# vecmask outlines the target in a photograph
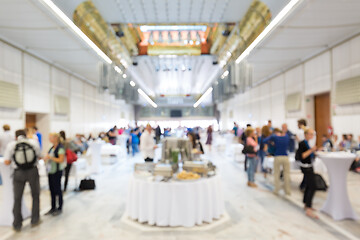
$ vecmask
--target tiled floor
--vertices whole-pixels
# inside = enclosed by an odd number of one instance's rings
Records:
[[[317,221],[310,219],[305,216],[301,205],[302,193],[296,189],[302,176],[296,173],[292,173],[293,193],[290,199],[276,196],[271,193],[272,183],[271,177],[266,179],[259,173],[256,177],[259,186],[256,190],[246,187],[246,175],[243,169],[243,164],[234,161],[224,153],[213,150],[208,156],[218,166],[218,170],[222,177],[226,212],[229,218],[227,222],[205,232],[200,226],[191,229],[181,228],[165,228],[151,227],[152,231],[146,231],[143,225],[139,224],[135,227],[125,221],[123,216],[125,209],[128,180],[132,173],[134,163],[142,161],[140,156],[133,158],[121,159],[114,165],[108,165],[104,167],[104,172],[96,177],[97,189],[93,191],[77,193],[73,192],[66,194],[63,214],[57,217],[42,217],[43,222],[39,227],[31,229],[27,224],[21,233],[13,234],[10,227],[0,227],[0,239],[54,240],[73,239],[144,239],[185,240],[240,239],[322,239],[326,240],[337,239],[353,239],[360,238],[360,222],[352,221],[335,222],[330,218],[320,213],[321,219]],[[360,180],[360,175],[350,174],[348,183],[350,195],[353,204],[360,216],[360,197],[358,184]],[[41,205],[44,212],[49,205],[49,192],[45,189],[46,183],[46,178],[43,183],[44,189],[41,196]],[[326,193],[321,192],[316,194],[314,206],[319,209],[326,197]],[[27,193],[27,202],[29,198]]]

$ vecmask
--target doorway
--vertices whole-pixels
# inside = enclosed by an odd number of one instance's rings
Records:
[[[26,120],[25,127],[28,128],[32,128],[36,126],[36,114],[34,114],[26,113]]]
[[[321,146],[322,144],[322,137],[324,134],[328,135],[328,127],[331,126],[330,107],[330,93],[323,93],[325,94],[315,95],[315,121],[316,137],[316,142],[317,146]]]

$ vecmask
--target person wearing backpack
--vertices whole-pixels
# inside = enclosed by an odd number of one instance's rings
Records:
[[[24,189],[26,182],[30,184],[32,198],[33,200],[32,204],[31,225],[34,227],[40,224],[40,208],[39,204],[40,192],[40,186],[39,175],[37,167],[37,161],[40,155],[40,147],[37,141],[31,139],[27,139],[25,130],[17,130],[15,134],[16,138],[16,141],[10,142],[7,146],[4,154],[5,164],[7,165],[11,165],[14,170],[13,179],[13,188],[14,198],[13,215],[14,213],[13,229],[18,232],[21,231],[23,218],[21,208]]]
[[[306,129],[304,132],[305,139],[299,143],[299,147],[297,151],[295,156],[296,160],[301,162],[300,165],[302,173],[303,171],[305,182],[305,189],[304,193],[303,202],[305,206],[306,215],[312,218],[318,219],[318,216],[314,213],[314,209],[312,207],[312,202],[316,189],[315,179],[315,175],[313,167],[312,162],[315,157],[315,153],[317,149],[316,145],[315,147],[310,147],[309,142],[314,136],[314,130],[310,129]]]
[[[51,209],[44,215],[51,215],[56,216],[62,214],[63,197],[61,187],[61,178],[66,165],[65,149],[62,143],[63,141],[59,133],[51,133],[49,137],[49,141],[53,144],[48,153],[44,158],[47,164],[48,176],[49,185],[51,196]],[[58,197],[58,207],[56,207],[56,201]]]

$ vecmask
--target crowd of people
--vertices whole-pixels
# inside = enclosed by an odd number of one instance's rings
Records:
[[[8,124],[3,126],[3,131],[0,135],[0,155],[5,159],[4,164],[11,165],[14,170],[13,180],[14,192],[14,205],[13,210],[14,218],[13,227],[15,231],[20,231],[22,227],[21,202],[26,182],[29,182],[33,202],[31,224],[36,227],[40,222],[39,210],[40,192],[40,183],[37,165],[39,158],[46,162],[48,182],[51,198],[51,208],[45,215],[59,216],[62,212],[63,206],[63,192],[67,191],[68,180],[72,165],[77,159],[79,155],[85,153],[89,146],[89,141],[100,139],[113,145],[118,144],[119,136],[124,135],[126,139],[126,146],[128,154],[134,156],[141,150],[145,162],[154,162],[155,151],[162,138],[173,136],[187,137],[192,145],[193,153],[204,154],[204,149],[200,140],[201,127],[189,128],[182,127],[172,130],[166,127],[163,132],[159,125],[153,128],[149,123],[146,126],[122,128],[113,127],[106,132],[100,132],[95,139],[91,134],[87,138],[82,134],[76,134],[74,138],[67,138],[65,131],[49,134],[49,141],[52,145],[45,155],[40,153],[43,147],[43,137],[36,127],[17,130],[14,137]],[[281,128],[273,128],[271,120],[265,126],[254,128],[249,124],[242,130],[235,122],[232,131],[236,140],[244,145],[245,161],[245,169],[247,173],[249,187],[257,187],[255,179],[255,173],[259,163],[262,174],[266,177],[268,171],[264,165],[264,160],[267,155],[274,156],[274,193],[279,194],[282,178],[284,182],[284,190],[287,195],[291,195],[289,153],[296,153],[295,157],[299,164],[304,177],[300,187],[304,194],[303,201],[306,214],[313,218],[317,218],[312,207],[312,200],[316,191],[314,176],[313,162],[315,158],[316,151],[358,150],[360,146],[354,139],[352,134],[343,135],[342,139],[338,140],[336,135],[322,135],[322,147],[317,147],[315,143],[316,132],[307,126],[306,119],[299,119],[298,124],[298,130],[294,133],[289,130],[287,124],[282,124]],[[206,143],[211,151],[213,137],[213,129],[210,125],[206,130]],[[360,168],[360,160],[356,159],[351,168],[357,172]],[[62,176],[66,179],[62,187]]]
[[[280,185],[280,179],[284,180],[284,190],[286,195],[291,195],[290,178],[290,170],[289,153],[295,153],[295,158],[304,176],[302,182],[299,187],[304,193],[303,202],[306,215],[313,218],[318,218],[312,207],[312,202],[316,189],[314,176],[315,176],[313,165],[317,151],[343,151],[360,150],[359,142],[354,141],[352,134],[343,135],[343,139],[337,143],[337,135],[328,134],[322,135],[322,146],[316,146],[316,132],[307,126],[307,121],[304,119],[298,119],[298,130],[294,133],[289,130],[287,124],[282,124],[281,128],[274,128],[270,119],[266,125],[261,128],[258,127],[254,129],[249,123],[245,129],[240,129],[237,123],[235,123],[232,132],[237,140],[244,145],[245,161],[245,171],[247,171],[249,187],[257,187],[255,180],[255,174],[258,163],[266,178],[267,170],[264,165],[265,156],[269,155],[274,157],[273,178],[274,176],[274,193],[279,195]],[[351,169],[356,171],[359,170],[359,159],[355,159]]]

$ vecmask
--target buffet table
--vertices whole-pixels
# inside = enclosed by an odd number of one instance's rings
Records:
[[[192,227],[196,225],[200,225],[205,222],[210,223],[215,219],[219,219],[224,212],[224,207],[220,176],[212,176],[214,177],[190,181],[182,181],[172,180],[169,182],[160,182],[152,181],[147,179],[132,177],[130,181],[126,210],[128,217],[141,223],[147,223],[151,225],[162,226],[169,226],[173,227],[177,226]]]
[[[326,201],[324,205],[321,210],[322,211],[330,215],[334,220],[353,219],[358,219],[357,215],[353,209],[348,196],[347,185],[347,176],[350,167],[356,156],[357,155],[349,153],[343,152],[332,152],[328,153],[319,153],[318,156],[323,161],[327,168],[330,180],[330,185],[329,190]]]
[[[11,167],[12,166],[9,166],[5,165],[4,160],[1,156],[0,159],[0,172],[2,179],[3,185],[1,186],[2,190],[2,198],[0,201],[0,226],[12,226],[13,220],[13,206],[14,202],[13,187],[13,182],[12,175],[13,171]],[[29,210],[26,206],[23,199],[22,204],[22,215],[24,219],[28,218],[31,214]]]

